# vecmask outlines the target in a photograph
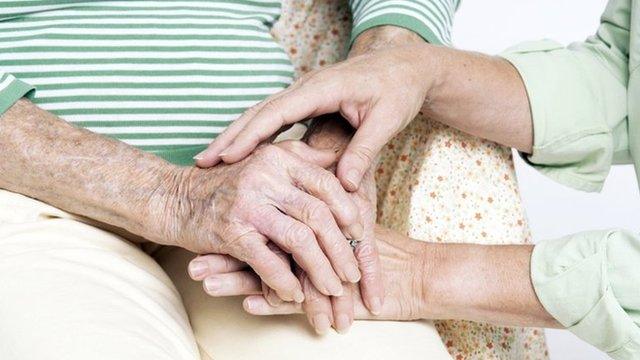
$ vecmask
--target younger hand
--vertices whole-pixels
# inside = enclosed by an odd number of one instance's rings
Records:
[[[304,75],[287,89],[250,108],[210,145],[208,149],[198,156],[197,166],[206,167],[211,166],[222,160],[227,163],[234,163],[244,158],[263,141],[275,134],[284,126],[324,114],[339,112],[357,131],[338,164],[336,173],[346,190],[356,191],[365,173],[372,165],[381,148],[416,116],[423,105],[428,91],[434,81],[429,75],[431,70],[416,60],[427,45],[415,45],[410,47],[397,47],[390,50],[376,51],[353,57],[341,63]]]
[[[386,229],[376,228],[376,240],[379,245],[385,288],[385,301],[378,315],[371,314],[361,299],[360,292],[356,286],[351,286],[354,315],[354,319],[403,320],[415,320],[425,318],[427,311],[427,291],[423,277],[425,273],[424,252],[421,242],[412,240]],[[264,297],[259,279],[247,266],[229,256],[221,255],[209,255],[199,258],[207,263],[207,273],[202,275],[203,279],[222,276],[228,279],[224,284],[217,296],[229,296],[248,295],[244,300],[243,305],[246,311],[255,315],[276,315],[304,313],[308,308],[308,304],[301,304],[286,302],[276,306],[270,304]],[[325,302],[317,307],[327,307]],[[314,301],[312,297],[304,301]]]

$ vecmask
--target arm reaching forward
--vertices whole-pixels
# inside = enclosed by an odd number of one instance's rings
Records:
[[[322,114],[338,112],[354,127],[358,129],[338,165],[337,174],[345,188],[352,191],[358,187],[362,177],[386,142],[400,132],[421,110],[433,119],[474,135],[485,138],[528,152],[532,146],[532,126],[527,93],[516,69],[504,59],[424,43],[382,51],[371,52],[351,58],[341,63],[304,76],[286,90],[251,109],[235,122],[220,139],[230,144],[225,149],[213,142],[206,156],[219,157],[226,162],[233,163],[245,157],[261,142],[286,125]]]

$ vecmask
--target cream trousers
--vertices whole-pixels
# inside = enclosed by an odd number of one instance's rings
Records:
[[[391,322],[357,321],[347,335],[331,333],[322,337],[314,335],[303,316],[255,317],[243,312],[240,298],[215,299],[206,295],[199,285],[186,276],[186,264],[194,255],[179,248],[164,247],[150,254],[120,236],[93,226],[82,219],[36,200],[0,189],[0,360],[79,359],[156,360],[209,359],[232,360],[271,359],[445,359],[450,358],[431,322]]]

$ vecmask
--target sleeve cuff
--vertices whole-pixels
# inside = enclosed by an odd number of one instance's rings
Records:
[[[450,45],[452,37],[450,33],[453,15],[458,2],[452,5],[451,1],[441,0],[410,0],[406,1],[386,0],[351,0],[354,17],[354,25],[351,37],[351,45],[362,32],[374,27],[389,25],[400,27],[410,30],[421,36],[427,42],[438,45]]]
[[[584,191],[600,191],[608,174],[613,160],[614,146],[612,128],[623,122],[626,116],[626,87],[614,78],[602,75],[602,68],[597,59],[583,52],[570,50],[553,41],[544,40],[535,42],[524,43],[509,49],[500,55],[515,67],[523,80],[529,100],[533,120],[534,142],[532,155],[522,155],[526,161],[540,172],[558,182],[573,188]]]
[[[30,97],[33,95],[35,88],[17,79],[12,74],[4,74],[0,79],[0,114],[4,114],[16,101],[25,96]]]
[[[355,26],[351,34],[350,45],[352,45],[359,35],[368,30],[375,27],[388,25],[395,26],[409,30],[417,34],[429,43],[437,45],[449,45],[449,43],[444,41],[441,37],[435,34],[430,27],[425,24],[411,15],[401,14],[386,14],[368,20]]]
[[[640,329],[635,320],[640,306],[637,302],[637,283],[640,279],[640,240],[634,235],[627,232],[613,230],[586,232],[556,240],[540,242],[534,249],[531,261],[531,277],[536,294],[546,310],[566,328],[584,340],[606,352],[615,359],[631,359],[640,354]]]

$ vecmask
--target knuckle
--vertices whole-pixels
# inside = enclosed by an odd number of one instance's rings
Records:
[[[264,105],[263,108],[266,112],[276,114],[280,114],[282,109],[281,101],[278,99],[268,100]]]
[[[303,212],[306,207],[306,201],[305,197],[301,195],[298,191],[293,190],[289,191],[285,190],[285,192],[281,195],[282,201],[281,199],[283,205],[287,205],[292,207],[299,208]],[[304,217],[304,211],[303,214]]]
[[[341,217],[342,225],[348,226],[354,224],[360,220],[360,211],[358,207],[350,198],[349,202],[341,204]]]
[[[258,242],[255,236],[251,236],[256,233],[253,230],[239,236],[235,240],[228,243],[229,250],[232,250],[228,253],[237,259],[248,263],[252,263],[260,260],[258,254],[255,250],[256,244]]]
[[[323,191],[330,193],[334,193],[337,191],[342,191],[341,186],[339,180],[332,174],[325,170],[319,171],[318,183],[318,187]]]
[[[314,292],[311,294],[305,294],[305,302],[308,307],[311,308],[315,309],[316,312],[323,312],[321,311],[317,311],[323,309],[323,304],[327,301],[321,296],[320,296]]]
[[[304,226],[292,225],[288,227],[286,234],[287,244],[291,251],[295,253],[304,251],[308,250],[313,240],[314,236],[313,232],[308,228]]]
[[[313,201],[306,204],[302,212],[306,215],[305,218],[312,221],[324,221],[332,216],[331,212],[327,206],[323,203],[319,201]]]
[[[233,262],[231,258],[232,257],[222,255],[221,258],[222,269],[227,270],[233,268]]]
[[[369,147],[365,145],[359,144],[357,144],[353,150],[353,154],[359,158],[357,159],[366,163],[373,163],[373,162],[375,158],[375,152]]]
[[[374,245],[367,241],[362,241],[356,248],[356,255],[358,258],[360,263],[364,265],[366,264],[377,263],[377,250]]]
[[[261,107],[260,105],[262,104],[258,103],[250,107],[244,111],[243,116],[247,116],[252,117],[258,113]]]
[[[275,145],[269,144],[270,145],[265,145],[258,148],[255,153],[263,158],[268,158],[279,155],[281,151],[279,147]]]

